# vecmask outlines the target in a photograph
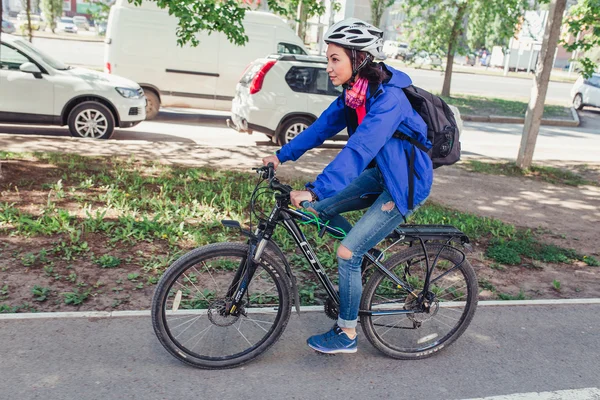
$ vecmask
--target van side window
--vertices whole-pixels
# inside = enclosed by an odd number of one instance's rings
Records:
[[[285,43],[281,42],[283,43],[278,43],[277,50],[278,54],[289,54],[306,55],[306,52],[299,46],[293,44]]]
[[[294,92],[299,92],[335,96],[339,96],[341,89],[336,87],[332,84],[326,71],[324,68],[300,67],[292,67],[286,74],[285,79],[288,85]]]
[[[2,44],[0,50],[0,69],[5,70],[17,70],[18,72],[20,66],[24,63],[29,62],[29,59],[19,52],[11,47]]]

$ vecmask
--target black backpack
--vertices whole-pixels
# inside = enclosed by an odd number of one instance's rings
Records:
[[[416,140],[400,132],[396,132],[393,137],[409,141],[413,145],[428,154],[432,161],[434,169],[444,165],[451,165],[460,160],[460,154],[461,148],[459,138],[459,131],[452,111],[444,100],[420,88],[411,85],[403,89],[404,92],[413,108],[422,118],[428,127],[427,136],[432,145],[432,149],[428,149],[422,144]]]

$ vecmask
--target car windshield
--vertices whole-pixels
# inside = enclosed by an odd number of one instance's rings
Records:
[[[44,62],[53,68],[57,70],[67,70],[71,68],[61,62],[56,60],[42,52],[26,41],[22,40],[18,40],[14,43],[27,53],[32,54],[36,56]]]
[[[61,18],[60,21],[64,23],[73,23],[73,19],[71,18]]]

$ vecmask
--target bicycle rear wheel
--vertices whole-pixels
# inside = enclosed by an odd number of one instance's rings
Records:
[[[361,315],[361,324],[366,337],[379,350],[391,357],[401,359],[418,359],[425,358],[448,346],[464,332],[472,320],[478,300],[478,288],[475,273],[467,259],[458,267],[464,256],[457,250],[439,245],[429,245],[427,249],[430,266],[432,265],[437,254],[441,250],[435,267],[431,275],[429,290],[432,300],[429,308],[421,308],[414,294],[421,294],[424,284],[426,268],[425,256],[420,246],[415,246],[396,254],[384,263],[388,269],[412,288],[412,294],[397,286],[392,280],[379,270],[375,271],[365,288],[361,301],[360,310],[385,311],[401,311],[406,313],[386,315]]]
[[[288,282],[284,270],[265,253],[248,287],[240,313],[236,316],[222,314],[226,304],[230,299],[226,298],[228,289],[234,280],[238,269],[245,264],[249,245],[238,243],[220,243],[205,246],[189,252],[176,261],[164,274],[155,291],[152,304],[152,319],[155,332],[162,345],[174,356],[185,363],[201,368],[212,369],[233,367],[252,360],[270,347],[280,337],[289,319],[291,308]]]

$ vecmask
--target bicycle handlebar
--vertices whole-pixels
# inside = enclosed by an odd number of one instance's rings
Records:
[[[294,189],[290,186],[285,184],[280,183],[275,176],[276,175],[275,168],[273,163],[268,163],[267,165],[259,168],[251,168],[254,170],[259,174],[260,174],[263,179],[268,179],[270,188],[284,194],[288,195]]]

